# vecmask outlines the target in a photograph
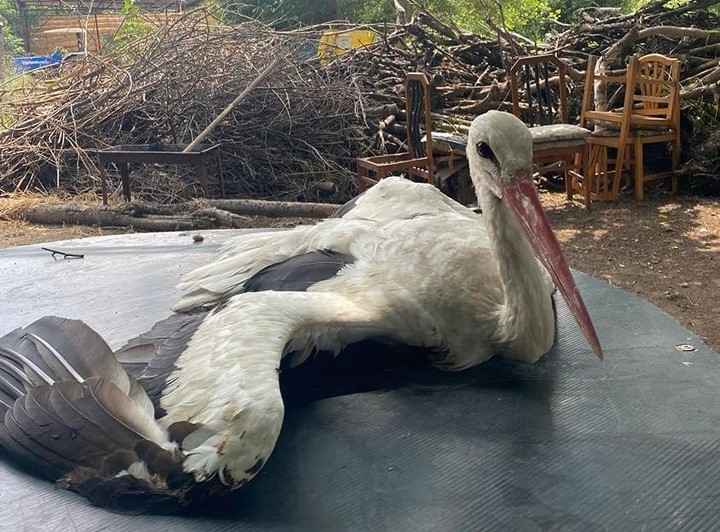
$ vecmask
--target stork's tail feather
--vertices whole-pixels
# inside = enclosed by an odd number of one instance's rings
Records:
[[[120,512],[136,514],[149,513],[175,513],[180,510],[194,507],[211,497],[227,492],[227,488],[216,479],[211,482],[200,484],[195,482],[193,475],[184,472],[178,453],[173,453],[147,441],[138,441],[132,451],[120,451],[105,456],[100,468],[77,467],[58,480],[58,485],[84,496],[95,505]]]
[[[191,424],[174,428],[169,434],[155,420],[153,404],[134,378],[123,369],[104,340],[82,321],[45,316],[24,328],[17,329],[0,338],[0,446],[28,466],[31,471],[84,495],[94,502],[120,510],[132,510],[139,497],[146,498],[141,506],[170,505],[187,504],[198,489],[192,475],[184,472],[184,454],[182,444],[189,434],[206,428]],[[202,489],[214,489],[210,484]]]

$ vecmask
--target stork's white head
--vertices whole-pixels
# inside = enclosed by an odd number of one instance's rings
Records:
[[[470,174],[481,202],[489,191],[496,199],[491,203],[504,205],[516,219],[523,234],[547,269],[597,356],[602,358],[602,349],[582,298],[538,198],[532,179],[532,138],[526,125],[512,114],[496,111],[490,111],[475,118],[471,125],[468,137],[467,154],[470,165]],[[484,212],[487,206],[482,204]]]
[[[472,122],[468,136],[467,155],[471,169],[471,177],[477,191],[487,188],[497,196],[502,197],[500,182],[505,181],[512,181],[521,176],[529,180],[532,163],[532,138],[526,125],[513,115],[498,111],[490,111],[475,118]]]

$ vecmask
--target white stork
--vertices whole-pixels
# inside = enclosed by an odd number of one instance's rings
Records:
[[[388,177],[343,208],[342,216],[291,230],[244,235],[234,240],[220,260],[186,275],[180,287],[187,293],[175,306],[176,314],[113,355],[103,340],[82,322],[45,317],[0,339],[0,413],[5,410],[0,439],[6,449],[65,486],[105,505],[122,507],[114,498],[138,504],[138,493],[152,504],[169,498],[184,504],[199,496],[240,487],[260,470],[274,449],[285,413],[277,377],[282,357],[293,352],[292,364],[300,363],[314,350],[340,351],[347,344],[370,338],[434,349],[438,368],[460,371],[497,355],[532,363],[550,349],[554,339],[553,282],[561,292],[595,353],[602,358],[602,351],[585,306],[541,208],[531,178],[532,139],[525,125],[508,113],[489,112],[475,119],[469,133],[467,152],[482,218],[430,186]],[[209,313],[186,312],[209,306]]]

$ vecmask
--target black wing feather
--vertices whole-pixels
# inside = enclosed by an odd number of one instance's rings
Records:
[[[244,286],[245,292],[255,292],[268,290],[281,291],[305,291],[315,283],[334,277],[344,266],[354,263],[354,257],[331,250],[318,250],[295,256],[283,261],[269,266],[261,270],[245,282]]]
[[[34,322],[25,328],[25,332],[38,337],[50,344],[69,364],[74,372],[85,378],[92,376],[105,376],[111,379],[115,378],[121,370],[110,348],[100,335],[80,320],[73,320],[52,316],[47,316]],[[58,380],[75,379],[74,375],[43,346],[36,341],[33,342],[46,364],[54,370],[52,376]]]
[[[102,338],[81,321],[51,317],[42,318],[24,329],[18,329],[0,338],[0,446],[38,475],[57,480],[61,486],[81,493],[97,504],[121,510],[157,509],[158,503],[173,509],[204,499],[209,494],[228,490],[218,480],[196,484],[193,476],[183,472],[184,452],[164,449],[169,441],[152,416],[150,400],[140,385],[142,379],[156,383],[165,379],[204,317],[200,315],[173,316],[130,344],[123,353],[128,366],[137,370],[140,380],[136,380],[124,370]],[[175,436],[181,438],[183,447],[198,440],[208,429],[201,425],[187,424],[175,427]],[[136,478],[128,470],[139,471],[143,474]]]
[[[18,460],[33,473],[39,476],[52,480],[59,478],[63,471],[54,465],[45,461],[34,454],[27,449],[13,437],[12,432],[16,432],[17,428],[10,419],[7,423],[0,427],[0,443],[4,449],[8,451],[14,458]],[[6,419],[8,418],[9,410],[6,414]]]
[[[167,380],[170,375],[176,368],[175,364],[180,354],[185,351],[189,342],[209,311],[204,311],[199,313],[189,314],[175,314],[158,322],[147,332],[131,340],[125,345],[116,351],[115,355],[122,366],[130,374],[137,378],[138,383],[150,398],[155,408],[157,418],[165,414],[159,405],[161,395],[166,386]]]
[[[35,438],[33,433],[27,430],[29,417],[23,406],[23,401],[16,401],[14,408],[6,413],[5,424],[8,433],[18,445],[22,446],[27,452],[32,454],[33,461],[43,463],[41,470],[50,478],[56,478],[63,473],[76,465],[73,461],[63,456],[48,446],[43,444],[39,438]]]

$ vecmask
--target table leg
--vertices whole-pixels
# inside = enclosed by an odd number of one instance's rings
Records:
[[[209,197],[208,196],[208,184],[207,161],[203,156],[198,164],[198,168],[200,177],[200,181],[201,189],[205,198]]]
[[[221,196],[222,200],[226,198],[225,189],[224,177],[223,173],[222,158],[220,153],[218,150],[217,160],[217,164],[219,180],[220,186]]]
[[[131,201],[130,185],[129,177],[130,171],[130,167],[129,163],[119,163],[120,170],[121,174],[123,189],[123,194],[126,201],[129,202]]]
[[[100,162],[99,167],[101,184],[102,204],[104,205],[108,205],[107,181],[107,177],[104,163]]]

